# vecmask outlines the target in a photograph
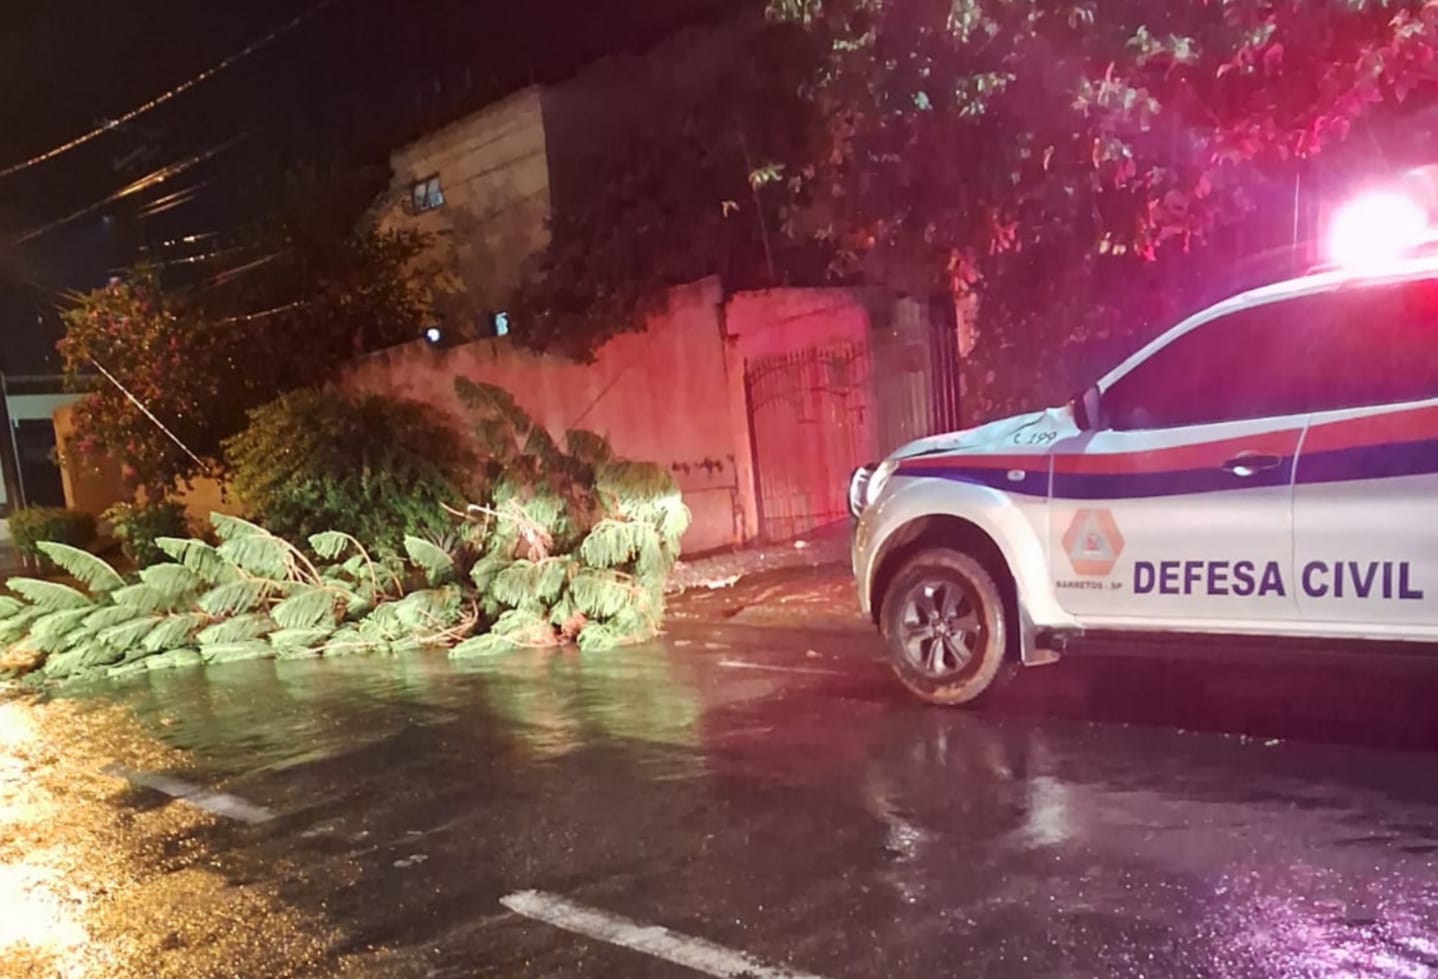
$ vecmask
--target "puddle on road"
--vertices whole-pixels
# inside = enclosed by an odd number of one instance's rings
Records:
[[[27,918],[0,921],[0,961],[23,963],[19,976],[191,976],[223,961],[251,976],[301,972],[396,975],[410,963],[326,959],[336,944],[358,948],[368,927],[391,936],[387,899],[398,880],[429,895],[469,894],[474,871],[446,878],[459,853],[498,877],[545,866],[558,875],[588,866],[598,879],[629,862],[636,837],[671,891],[654,896],[682,919],[765,905],[794,909],[796,942],[843,941],[811,923],[849,920],[855,906],[874,912],[854,932],[869,948],[904,947],[920,959],[960,944],[972,948],[974,974],[1114,974],[1152,954],[1169,955],[1176,972],[1233,976],[1302,974],[1425,975],[1438,968],[1425,924],[1438,919],[1438,857],[1428,853],[1438,794],[1417,788],[1423,759],[1107,725],[927,710],[903,700],[830,700],[810,676],[794,681],[717,667],[714,656],[649,649],[594,655],[518,654],[458,667],[434,656],[251,665],[149,676],[91,692],[90,700],[0,703],[0,906],[26,908]],[[383,793],[382,762],[425,765],[429,779],[502,775],[459,803],[425,784],[361,810],[376,842],[369,850],[321,855],[322,863],[290,866],[287,840],[259,877],[293,885],[284,895],[309,911],[305,920],[266,883],[231,884],[201,848],[214,817],[140,796],[99,773],[105,765],[184,776],[218,789],[229,775],[276,772],[350,753],[325,776],[367,802]],[[1052,971],[1013,972],[1008,956],[1054,957]],[[294,779],[297,798],[326,784],[309,772]],[[342,913],[326,903],[337,893],[360,894]],[[555,852],[555,839],[585,841],[573,851]],[[395,738],[391,755],[365,748]],[[384,811],[406,816],[385,831]]]
[[[442,655],[418,654],[400,657],[239,663],[212,670],[167,671],[66,690],[70,694],[119,704],[160,740],[203,759],[207,774],[224,776],[281,771],[381,742],[405,730],[487,716],[539,756],[556,757],[597,739],[617,739],[686,748],[698,747],[705,696],[694,663],[647,646],[590,655],[547,650],[525,651],[488,659],[452,662]]]
[[[0,701],[0,908],[0,958],[7,978],[122,979],[126,977],[187,977],[231,972],[230,963],[247,962],[249,975],[286,976],[314,969],[323,959],[327,936],[288,912],[266,884],[234,886],[206,861],[194,835],[209,825],[210,818],[182,807],[132,798],[125,783],[101,773],[103,766],[117,760],[137,770],[157,771],[183,764],[182,756],[156,743],[120,708],[28,699]]]

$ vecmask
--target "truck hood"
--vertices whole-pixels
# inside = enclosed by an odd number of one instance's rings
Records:
[[[894,451],[889,458],[899,460],[921,456],[969,450],[979,451],[1002,448],[1012,450],[1017,436],[1029,429],[1039,430],[1066,431],[1075,430],[1071,408],[1066,406],[1025,413],[989,422],[971,429],[915,440]]]

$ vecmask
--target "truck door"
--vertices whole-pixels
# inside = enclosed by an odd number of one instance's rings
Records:
[[[1296,621],[1299,615],[1293,577],[1292,475],[1308,416],[1293,364],[1281,354],[1294,325],[1284,302],[1216,310],[1158,344],[1103,388],[1093,430],[1054,446],[1049,539],[1051,571],[1060,604],[1086,623],[1138,627],[1151,620],[1175,629],[1187,621],[1198,628],[1249,621]]]

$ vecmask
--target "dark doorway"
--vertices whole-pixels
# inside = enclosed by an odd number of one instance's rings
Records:
[[[16,422],[15,435],[20,477],[27,505],[63,507],[65,502],[60,470],[55,460],[56,439],[53,423],[48,420],[22,420]]]

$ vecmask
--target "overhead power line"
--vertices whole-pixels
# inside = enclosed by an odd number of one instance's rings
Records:
[[[297,300],[254,313],[236,315],[217,320],[216,324],[227,324],[249,322],[280,314],[307,304],[305,300]]]
[[[150,408],[126,387],[109,371],[95,359],[90,358],[89,362],[150,420],[153,424],[189,457],[205,475],[211,475],[211,468],[204,461],[152,412]]]
[[[145,176],[136,180],[103,199],[86,206],[50,223],[30,230],[14,239],[14,244],[23,244],[96,211],[114,202],[141,192],[158,185],[210,159],[235,145],[246,137],[242,134],[216,146],[156,170]]]
[[[210,183],[207,179],[196,184],[180,189],[149,202],[142,206],[136,213],[136,217],[143,220],[159,215],[192,202],[197,199],[201,191]]]
[[[217,286],[224,285],[248,272],[265,265],[281,256],[285,252],[273,252],[260,258],[221,272],[212,277],[206,284],[210,286]]]
[[[168,102],[254,54],[296,29],[339,0],[320,0],[318,2],[241,50],[195,76],[118,117],[108,120],[91,130],[49,150],[0,170],[0,179],[7,177],[60,156],[130,122],[136,118]]]

